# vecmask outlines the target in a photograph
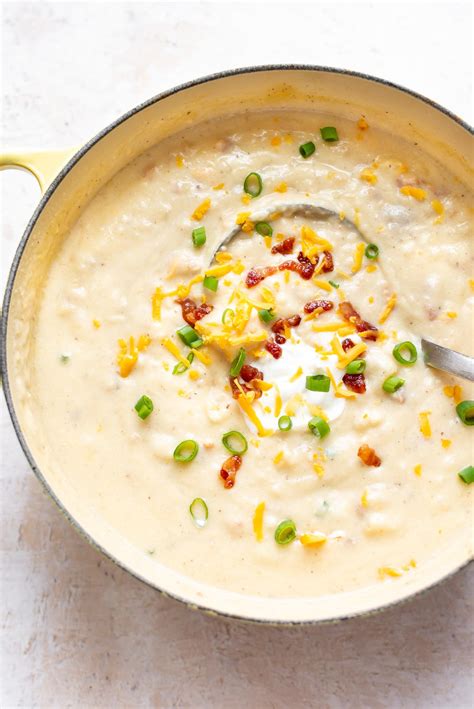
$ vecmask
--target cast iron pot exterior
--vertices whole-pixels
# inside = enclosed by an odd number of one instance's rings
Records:
[[[212,588],[212,594],[195,582],[190,581],[193,591],[182,590],[172,579],[162,583],[160,578],[151,579],[147,569],[142,571],[137,563],[128,563],[123,554],[117,555],[108,543],[90,531],[91,527],[78,520],[56,485],[51,483],[43,473],[31,449],[13,392],[11,370],[14,365],[9,356],[8,338],[11,317],[11,306],[26,250],[35,233],[39,220],[44,217],[54,195],[71,173],[77,172],[82,160],[87,157],[95,162],[93,154],[103,140],[112,136],[130,120],[167,100],[190,93],[190,106],[193,99],[192,92],[201,88],[219,86],[219,82],[246,83],[254,77],[271,77],[269,84],[276,83],[276,89],[268,93],[269,104],[261,104],[267,108],[281,108],[287,93],[290,104],[293,99],[291,88],[295,77],[308,76],[318,84],[318,79],[344,81],[349,88],[354,84],[354,92],[367,83],[371,92],[381,89],[388,95],[401,96],[433,114],[433,129],[438,120],[451,125],[455,147],[453,156],[453,167],[459,161],[464,137],[472,138],[472,129],[459,118],[437,104],[416,93],[392,83],[359,73],[324,67],[304,65],[272,65],[245,68],[211,75],[182,85],[160,94],[131,110],[98,134],[74,155],[49,186],[29,222],[16,252],[7,283],[2,313],[0,362],[6,401],[16,435],[32,469],[48,493],[68,520],[86,540],[116,564],[143,582],[164,594],[205,612],[248,621],[278,624],[312,624],[320,622],[332,622],[377,611],[413,597],[452,575],[472,560],[468,557],[456,559],[444,573],[428,573],[426,580],[376,601],[369,599],[354,605],[351,594],[341,594],[342,601],[332,614],[328,608],[320,612],[317,601],[325,599],[312,599],[309,608],[300,612],[299,606],[305,605],[306,598],[278,599],[275,609],[269,611],[270,600],[250,597],[250,603],[243,606],[239,595]],[[100,187],[118,168],[114,163],[107,178],[101,177],[88,195],[86,189],[79,193],[86,203]],[[325,96],[308,97],[307,103],[303,94],[302,105],[311,110],[324,104]],[[155,142],[151,140],[135,152],[124,150],[123,165]],[[67,212],[70,222],[65,232],[78,216],[71,207]],[[250,106],[243,101],[241,110],[253,110],[254,106]],[[191,116],[189,125],[199,120],[199,116]],[[217,113],[225,111],[225,104],[220,106]],[[55,217],[47,215],[47,223]],[[225,602],[220,601],[219,596],[225,596]],[[26,268],[32,269],[31,263],[27,263]],[[342,596],[348,597],[345,605]],[[161,567],[163,574],[169,571]]]

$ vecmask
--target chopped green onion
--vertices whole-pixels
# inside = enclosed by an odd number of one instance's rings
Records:
[[[60,359],[61,363],[65,364],[69,362],[70,358],[70,355],[65,354],[61,354],[60,357]]]
[[[292,420],[289,416],[285,415],[282,415],[278,420],[278,426],[281,431],[288,431],[292,429]]]
[[[333,287],[337,289],[340,287],[339,284],[334,281],[330,280],[327,282]]]
[[[192,348],[196,348],[200,347],[204,343],[200,336],[194,328],[188,325],[187,325],[177,330],[177,334],[183,342],[186,345]]]
[[[334,142],[339,140],[338,134],[336,129],[335,127],[331,127],[327,126],[329,127],[324,127],[320,129],[320,131],[322,139],[328,142]]]
[[[147,418],[152,412],[154,407],[151,399],[147,396],[143,394],[137,402],[134,407],[137,412],[138,416],[143,420]]]
[[[211,291],[216,292],[218,288],[219,279],[214,276],[205,276],[203,282],[203,287]]]
[[[199,450],[199,446],[197,442],[191,439],[187,439],[178,444],[175,449],[173,453],[173,457],[175,461],[179,462],[188,463],[192,461],[196,456]]]
[[[288,519],[281,522],[277,527],[275,531],[274,536],[276,542],[281,545],[285,545],[292,542],[296,537],[296,528],[295,523],[291,520]]]
[[[347,374],[360,374],[364,372],[366,368],[366,361],[363,359],[355,359],[347,365],[346,370]]]
[[[273,228],[271,226],[268,222],[258,222],[255,224],[255,228],[258,234],[262,236],[272,236],[273,232]]]
[[[263,187],[263,183],[260,174],[253,172],[248,174],[244,181],[243,188],[245,192],[254,198],[260,195],[262,191]]]
[[[173,369],[172,374],[175,375],[180,375],[182,374],[189,369],[183,362],[178,362]],[[194,359],[194,352],[190,352],[187,356],[187,359],[191,365]]]
[[[366,247],[365,252],[365,256],[369,259],[373,260],[377,259],[379,254],[379,250],[378,246],[372,243]]]
[[[311,141],[307,142],[307,143],[300,145],[299,150],[299,151],[301,155],[305,159],[309,157],[314,153],[316,149],[315,144]]]
[[[195,498],[192,502],[189,508],[190,513],[193,520],[197,527],[204,527],[208,519],[208,508],[206,502],[201,498]]]
[[[384,381],[382,386],[383,390],[388,393],[392,394],[399,390],[405,383],[405,380],[399,377],[395,376],[390,376]]]
[[[196,227],[192,232],[192,239],[194,246],[198,248],[203,246],[206,242],[206,232],[204,226]]]
[[[230,308],[226,308],[223,313],[222,316],[221,320],[224,325],[231,325],[234,317],[235,316],[235,312]]]
[[[461,421],[466,425],[474,425],[474,401],[470,400],[466,400],[459,403],[456,407],[456,411]]]
[[[311,391],[324,392],[329,392],[330,388],[330,378],[325,375],[311,375],[306,377],[306,389]]]
[[[464,483],[469,484],[473,483],[474,481],[474,466],[470,465],[460,471],[459,470],[458,476],[462,479]]]
[[[243,434],[237,431],[229,431],[222,436],[222,442],[224,446],[228,451],[234,455],[242,455],[246,452],[248,448],[248,444],[246,439]]]
[[[262,322],[267,324],[273,320],[275,316],[274,315],[271,309],[262,309],[258,310],[258,315],[260,319]]]
[[[246,352],[244,348],[240,348],[237,354],[233,360],[230,367],[230,377],[236,377],[239,375],[246,358]]]
[[[328,423],[322,418],[317,416],[310,419],[308,423],[308,427],[311,432],[316,436],[320,438],[324,437],[330,433],[330,427]]]
[[[393,356],[397,362],[404,366],[412,366],[416,363],[417,359],[417,350],[414,344],[410,341],[406,341],[396,345],[392,351]],[[408,352],[408,358],[405,358],[403,355],[404,350]]]

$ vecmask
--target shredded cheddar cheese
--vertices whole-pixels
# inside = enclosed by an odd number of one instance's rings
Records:
[[[374,172],[368,168],[364,168],[361,172],[359,176],[360,179],[365,181],[373,185],[377,183],[378,179]]]
[[[430,438],[432,434],[429,416],[431,413],[431,411],[424,412],[420,412],[419,415],[420,431],[425,438]]]
[[[273,462],[276,466],[277,465],[283,460],[284,456],[284,451],[282,450],[280,450],[276,455],[273,460]]]
[[[403,195],[411,197],[420,202],[425,200],[427,194],[425,190],[421,188],[410,185],[405,185],[400,188],[400,191]]]
[[[100,320],[94,319],[92,321],[94,328],[99,329],[101,326]]]
[[[262,541],[264,537],[263,532],[263,523],[265,508],[265,502],[260,502],[257,506],[254,513],[253,520],[253,529],[255,537],[257,541]],[[254,444],[259,444],[259,441],[255,441]]]
[[[252,423],[256,426],[258,434],[261,437],[267,436],[272,434],[272,431],[265,429],[250,403],[244,395],[240,395],[237,400],[240,406]]]
[[[322,532],[316,532],[312,533],[305,533],[300,535],[299,539],[300,543],[304,546],[311,547],[319,546],[323,544],[327,541],[327,535]]]
[[[198,221],[202,220],[205,214],[207,213],[211,206],[211,200],[207,197],[194,211],[192,215],[192,219]]]
[[[219,183],[213,187],[213,190],[218,191],[223,189],[224,187],[224,183]]]
[[[353,274],[357,273],[360,269],[362,265],[363,258],[365,250],[365,242],[359,242],[355,248],[353,259],[353,264],[351,270]]]
[[[281,182],[280,184],[276,186],[274,191],[280,193],[285,193],[287,190],[287,183],[285,182]]]
[[[273,147],[276,147],[280,145],[282,141],[281,137],[277,135],[276,135],[272,137],[270,142]]]
[[[416,466],[415,464],[414,471],[415,475],[420,476],[422,475],[422,468],[421,464],[417,464]]]
[[[169,338],[164,338],[161,343],[174,357],[186,367],[186,369],[190,367],[190,363],[188,359],[182,354],[178,346]],[[194,353],[198,352],[194,349]]]
[[[435,219],[433,223],[436,224],[440,224],[443,222],[444,218],[444,207],[442,203],[438,200],[436,199],[431,202],[431,206],[434,212],[438,215],[436,219]]]
[[[368,129],[370,127],[369,126],[366,120],[362,115],[357,122],[357,126],[359,130],[364,131]]]
[[[140,335],[136,343],[134,337],[130,336],[128,343],[123,339],[118,340],[119,350],[117,357],[117,361],[120,376],[124,378],[128,376],[135,366],[138,360],[139,352],[144,351],[149,345],[152,339],[147,335]]]
[[[395,306],[397,302],[397,296],[394,292],[389,298],[386,305],[384,309],[380,315],[378,321],[379,324],[383,324],[388,318]]]
[[[282,407],[282,400],[280,391],[277,385],[275,384],[274,386],[276,394],[275,395],[275,406],[274,413],[275,417],[279,417]]]
[[[179,168],[182,168],[184,164],[184,160],[182,155],[181,154],[177,154],[175,157],[176,166]]]
[[[361,497],[361,506],[365,508],[369,507],[368,506],[368,493],[365,489]]]
[[[290,377],[289,381],[292,382],[296,381],[303,373],[301,366],[299,366],[295,373]]]

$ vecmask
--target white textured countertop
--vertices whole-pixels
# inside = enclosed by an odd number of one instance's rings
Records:
[[[47,497],[28,468],[1,400],[1,499],[2,527],[0,707],[15,707],[190,707],[194,708],[379,707],[471,707],[474,697],[470,665],[473,655],[473,568],[467,569],[420,598],[376,616],[331,626],[288,629],[251,626],[206,617],[160,596],[103,559],[73,531]],[[59,147],[79,144],[133,105],[172,85],[221,69],[261,63],[316,63],[364,71],[398,82],[433,98],[468,120],[472,120],[469,83],[470,16],[469,3],[332,3],[108,3],[3,3],[3,102],[2,141],[5,146]],[[39,196],[34,180],[22,172],[1,173],[2,235],[1,283],[3,287],[16,244]]]

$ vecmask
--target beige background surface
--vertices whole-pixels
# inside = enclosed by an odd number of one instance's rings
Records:
[[[191,707],[195,708],[328,707],[470,707],[474,699],[471,668],[473,653],[473,569],[468,569],[421,598],[377,616],[332,626],[288,629],[250,626],[204,617],[158,595],[113,566],[82,541],[45,496],[26,465],[1,400],[1,476],[2,548],[1,615],[2,633],[0,707]],[[7,146],[55,147],[79,144],[132,105],[172,85],[216,70],[257,63],[308,62],[358,69],[400,82],[443,103],[468,120],[472,119],[467,67],[470,56],[468,3],[321,3],[295,4],[255,3],[2,3],[2,143]],[[2,203],[2,288],[17,241],[39,196],[35,184],[26,174],[9,172],[0,176]]]

